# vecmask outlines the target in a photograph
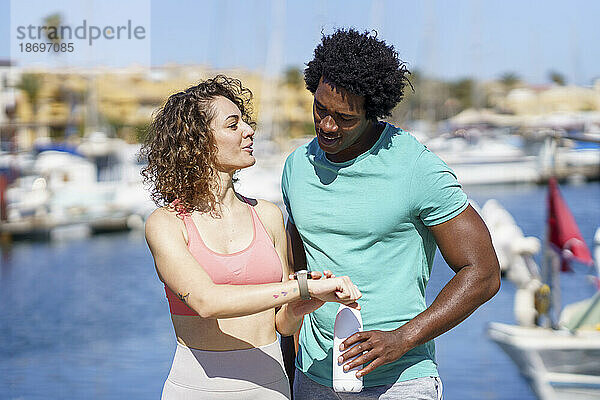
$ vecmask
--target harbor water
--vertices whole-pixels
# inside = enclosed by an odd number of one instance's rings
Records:
[[[0,275],[0,398],[17,400],[46,399],[158,399],[175,350],[175,340],[163,288],[156,275],[151,257],[141,230],[128,233],[105,235],[82,239],[67,239],[50,242],[21,242],[2,249]],[[504,280],[500,292],[461,324],[436,340],[436,353],[446,399],[488,399],[507,400],[535,398],[527,383],[507,356],[485,336],[486,325],[492,321],[514,323],[513,309],[514,285]],[[541,186],[465,187],[470,197],[481,205],[488,199],[495,198],[511,213],[526,235],[542,237],[544,229],[546,188]],[[585,240],[591,246],[594,233],[600,222],[600,182],[577,185],[562,185],[562,193],[571,208]],[[597,290],[585,277],[593,272],[580,265],[575,265],[575,273],[562,275],[562,300],[564,304],[590,297]],[[453,274],[438,253],[427,293],[429,304]]]

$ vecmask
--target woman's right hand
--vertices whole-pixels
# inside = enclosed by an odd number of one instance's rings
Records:
[[[340,276],[327,279],[307,280],[310,297],[316,298],[324,302],[336,302],[344,304],[354,308],[360,309],[360,307],[356,301],[362,296],[361,292],[352,282],[348,276]]]

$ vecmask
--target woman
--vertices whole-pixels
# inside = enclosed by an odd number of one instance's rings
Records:
[[[148,159],[148,165],[143,171],[146,182],[152,185],[152,196],[159,207],[146,221],[146,237],[160,280],[164,282],[178,344],[171,369],[163,390],[163,399],[285,399],[291,396],[275,331],[287,336],[296,331],[304,314],[311,312],[327,301],[336,301],[356,307],[360,293],[347,277],[334,277],[326,271],[324,279],[290,280],[283,218],[278,206],[263,200],[248,199],[235,192],[233,185],[235,171],[254,165],[252,125],[249,106],[251,94],[238,80],[217,76],[170,97],[155,117],[142,152]]]

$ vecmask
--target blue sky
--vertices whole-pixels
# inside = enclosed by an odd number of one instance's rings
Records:
[[[569,82],[587,85],[600,76],[600,2],[577,0],[568,2],[555,0],[539,1],[514,0],[492,1],[459,0],[455,1],[333,0],[221,0],[189,1],[151,1],[150,48],[152,65],[159,65],[168,62],[209,64],[217,68],[241,67],[273,73],[288,66],[303,66],[311,57],[313,49],[320,39],[321,32],[330,33],[337,27],[351,26],[360,30],[377,29],[380,37],[393,45],[410,67],[444,79],[457,79],[462,77],[493,78],[510,71],[530,82],[538,84],[548,82],[548,71],[554,70],[564,74]],[[10,54],[9,0],[0,0],[0,38],[0,58],[8,58]],[[123,1],[105,0],[97,3],[109,4],[110,17],[122,16]],[[73,1],[48,2],[55,11],[67,10]],[[48,11],[32,6],[32,20],[38,14]]]

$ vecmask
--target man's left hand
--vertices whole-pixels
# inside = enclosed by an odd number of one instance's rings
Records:
[[[401,340],[402,335],[400,330],[390,331],[371,330],[373,331],[358,332],[347,338],[340,346],[341,351],[350,348],[339,357],[338,362],[344,363],[348,360],[358,355],[358,357],[344,365],[344,370],[347,371],[353,368],[369,363],[371,363],[357,372],[355,376],[360,377],[366,375],[382,365],[387,364],[396,360],[409,350],[402,345],[405,341]],[[356,345],[350,349],[355,343]]]

